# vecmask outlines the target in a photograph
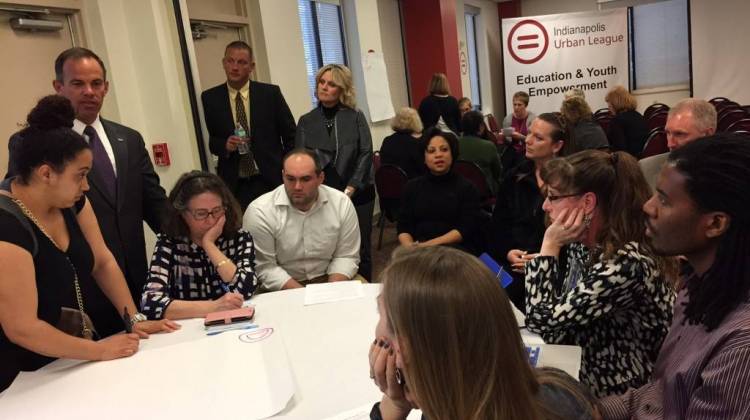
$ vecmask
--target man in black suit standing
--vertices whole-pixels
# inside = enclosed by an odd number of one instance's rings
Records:
[[[202,97],[205,119],[210,137],[209,142],[211,153],[218,156],[218,174],[225,182],[240,202],[243,212],[251,201],[281,184],[282,157],[293,148],[296,126],[290,110],[278,86],[249,80],[255,65],[252,50],[248,44],[242,41],[234,41],[227,45],[222,62],[228,81],[203,92]],[[240,128],[247,133],[249,141],[234,134]]]
[[[153,167],[142,137],[137,131],[117,123],[100,118],[99,113],[108,90],[105,65],[95,53],[85,48],[75,47],[62,52],[55,61],[56,77],[52,84],[56,92],[70,100],[76,113],[73,129],[88,140],[94,156],[92,169],[87,176],[91,188],[86,193],[97,218],[104,240],[125,276],[130,291],[136,304],[140,302],[143,286],[146,280],[147,264],[143,224],[145,220],[153,231],[159,232],[166,207],[166,194]],[[81,284],[86,310],[91,316],[100,335],[105,336],[123,330],[123,322],[118,312],[122,308],[114,308],[93,280]],[[14,164],[15,146],[22,139],[17,132],[9,141],[9,169],[7,177],[16,175]]]

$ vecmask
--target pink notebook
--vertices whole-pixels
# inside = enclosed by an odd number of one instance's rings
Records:
[[[228,324],[252,320],[254,313],[254,307],[244,307],[238,309],[215,312],[207,314],[204,323],[205,326]]]

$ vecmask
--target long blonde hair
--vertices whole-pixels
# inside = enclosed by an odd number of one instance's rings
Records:
[[[338,64],[329,64],[320,68],[316,74],[315,80],[316,84],[315,95],[317,99],[317,87],[323,74],[330,71],[331,77],[333,81],[341,90],[339,101],[342,105],[352,109],[356,109],[356,99],[353,84],[352,74],[349,68],[344,65]]]
[[[533,420],[549,417],[548,411],[537,401],[539,386],[522,343],[518,327],[507,296],[492,273],[476,257],[448,247],[430,247],[398,251],[382,274],[382,299],[389,325],[401,348],[407,385],[414,394],[426,417],[432,420],[476,419]]]

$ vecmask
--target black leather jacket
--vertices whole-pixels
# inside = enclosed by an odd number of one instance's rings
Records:
[[[373,180],[372,156],[373,156],[371,133],[365,117],[361,111],[341,106],[334,118],[334,126],[330,136],[326,128],[323,109],[319,106],[302,116],[299,120],[295,138],[295,147],[308,149],[314,151],[318,157],[322,166],[326,171],[326,185],[342,190],[349,186],[356,187],[356,192],[352,198],[355,202],[359,195],[372,190]],[[335,174],[339,179],[332,179],[330,168],[335,170]]]

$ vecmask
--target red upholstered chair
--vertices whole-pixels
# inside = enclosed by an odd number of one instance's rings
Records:
[[[663,128],[656,128],[650,132],[640,156],[640,159],[668,152],[667,139],[666,134]]]
[[[593,115],[593,120],[597,122],[601,126],[605,133],[608,131],[608,127],[614,115],[610,113],[608,108],[603,108],[596,111]]]
[[[735,133],[750,132],[750,117],[746,118],[740,119],[736,121],[729,125],[725,131]]]
[[[722,97],[715,97],[707,101],[715,106],[718,104],[725,102],[731,102],[728,98]]]
[[[376,173],[381,166],[381,156],[379,151],[375,151],[373,154],[373,168]]]
[[[718,117],[717,130],[719,132],[728,131],[729,127],[733,124],[743,119],[747,118],[745,111],[740,108],[735,109],[731,109],[726,111],[723,111],[720,117]]]
[[[611,118],[612,116],[608,108],[602,108],[597,110],[597,111],[593,113],[593,117],[596,121],[600,118]]]
[[[406,173],[399,167],[395,165],[386,164],[379,167],[375,173],[375,184],[378,196],[380,208],[380,214],[378,222],[380,229],[377,249],[380,250],[382,245],[383,231],[386,218],[391,221],[397,221],[400,205],[400,201],[404,188],[408,181]]]
[[[484,173],[476,163],[468,161],[459,160],[453,163],[453,170],[457,173],[461,175],[474,185],[479,193],[480,201],[480,205],[485,209],[491,211],[495,203],[496,198],[494,196],[491,192]]]
[[[653,130],[657,128],[661,128],[663,129],[666,123],[667,118],[668,114],[668,111],[663,110],[657,111],[652,114],[647,120],[647,125],[649,130]]]
[[[501,132],[501,131],[496,119],[493,114],[487,114],[486,116],[487,124],[489,128],[492,133],[497,134]]]
[[[742,110],[741,106],[737,103],[732,101],[727,101],[718,103],[714,106],[717,112],[717,117],[719,117],[725,113],[729,111],[736,110]]]
[[[646,108],[643,114],[644,117],[647,121],[650,117],[650,116],[659,111],[669,111],[670,107],[665,104],[661,103],[654,103]]]

